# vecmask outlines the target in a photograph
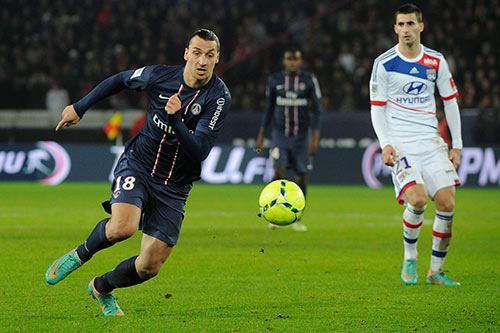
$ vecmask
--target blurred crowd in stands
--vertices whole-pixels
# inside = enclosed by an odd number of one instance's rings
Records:
[[[395,44],[396,36],[393,31],[394,11],[404,2],[391,0],[357,0],[352,1],[312,0],[279,1],[257,0],[250,1],[198,0],[37,0],[3,0],[0,12],[2,27],[0,34],[0,79],[1,109],[52,108],[45,102],[49,92],[60,101],[76,101],[102,80],[119,71],[138,68],[150,64],[184,64],[183,53],[186,41],[196,28],[205,27],[215,30],[221,40],[221,59],[216,72],[225,80],[233,95],[233,111],[248,110],[262,111],[265,106],[264,92],[267,76],[281,69],[282,49],[292,43],[303,51],[304,69],[317,75],[323,95],[324,110],[330,112],[368,111],[369,107],[368,83],[374,58]],[[459,101],[461,108],[481,108],[500,109],[500,39],[497,35],[500,30],[500,0],[463,0],[459,1],[413,1],[423,10],[425,27],[422,37],[423,44],[444,54],[447,58],[461,95]],[[101,108],[147,108],[145,95],[134,92],[123,92],[102,103]]]

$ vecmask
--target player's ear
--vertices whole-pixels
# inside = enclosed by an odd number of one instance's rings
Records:
[[[188,48],[185,48],[184,59],[185,60],[187,61],[188,59],[187,60],[188,52]]]
[[[219,61],[220,53],[217,53],[216,60],[215,64],[216,62],[216,64],[220,62]]]
[[[419,31],[422,32],[424,29],[424,23],[422,22],[418,25],[420,25],[420,27]]]

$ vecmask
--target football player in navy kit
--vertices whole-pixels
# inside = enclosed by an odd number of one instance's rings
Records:
[[[201,162],[208,156],[230,107],[231,96],[225,84],[213,71],[219,61],[220,43],[215,33],[206,29],[194,31],[185,50],[185,66],[171,66],[159,65],[121,72],[103,81],[91,92],[76,103],[65,108],[56,130],[77,124],[87,110],[101,100],[126,88],[146,91],[150,101],[146,122],[141,131],[128,142],[115,170],[110,201],[104,205],[112,217],[104,219],[98,223],[85,242],[55,261],[46,272],[46,281],[53,286],[86,262],[97,252],[132,236],[139,227],[143,233],[140,254],[122,262],[112,271],[93,278],[89,284],[89,294],[99,301],[104,315],[119,316],[124,315],[111,290],[139,284],[157,275],[177,242],[184,215],[184,207],[193,182],[200,179]]]
[[[293,168],[295,175],[294,180],[301,188],[305,196],[307,191],[308,174],[312,168],[311,158],[317,152],[320,133],[321,94],[318,82],[314,75],[301,71],[302,61],[301,52],[295,48],[289,48],[284,53],[283,57],[284,71],[269,75],[266,91],[267,106],[257,138],[257,151],[263,150],[266,130],[271,126],[271,142],[270,157],[273,161],[274,173],[273,180],[286,178],[287,167]],[[306,226],[297,222],[293,224],[295,230],[303,231],[307,230]],[[313,131],[309,139],[309,129]],[[271,223],[269,227],[275,227]]]

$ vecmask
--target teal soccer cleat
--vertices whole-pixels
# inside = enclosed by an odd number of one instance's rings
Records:
[[[48,284],[53,285],[57,283],[66,277],[72,272],[84,264],[84,263],[78,256],[76,248],[74,249],[55,261],[53,263],[46,272],[45,277]]]
[[[437,285],[454,286],[459,286],[460,284],[461,283],[457,282],[451,280],[445,275],[445,271],[442,271],[431,274],[430,270],[429,269],[427,276],[426,283],[429,284]]]
[[[404,283],[408,285],[412,285],[417,284],[418,279],[417,268],[417,259],[406,259],[403,261],[401,277]]]
[[[124,314],[117,303],[116,297],[111,293],[101,293],[96,290],[94,283],[96,276],[90,282],[88,287],[89,293],[93,298],[98,300],[100,304],[101,309],[105,317],[106,316],[124,316]]]

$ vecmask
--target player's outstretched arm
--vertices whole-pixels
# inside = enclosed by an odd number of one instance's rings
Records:
[[[65,108],[62,113],[62,118],[60,122],[58,124],[55,130],[58,131],[59,129],[69,127],[73,125],[76,125],[80,120],[81,119],[76,112],[72,104],[65,107]]]

